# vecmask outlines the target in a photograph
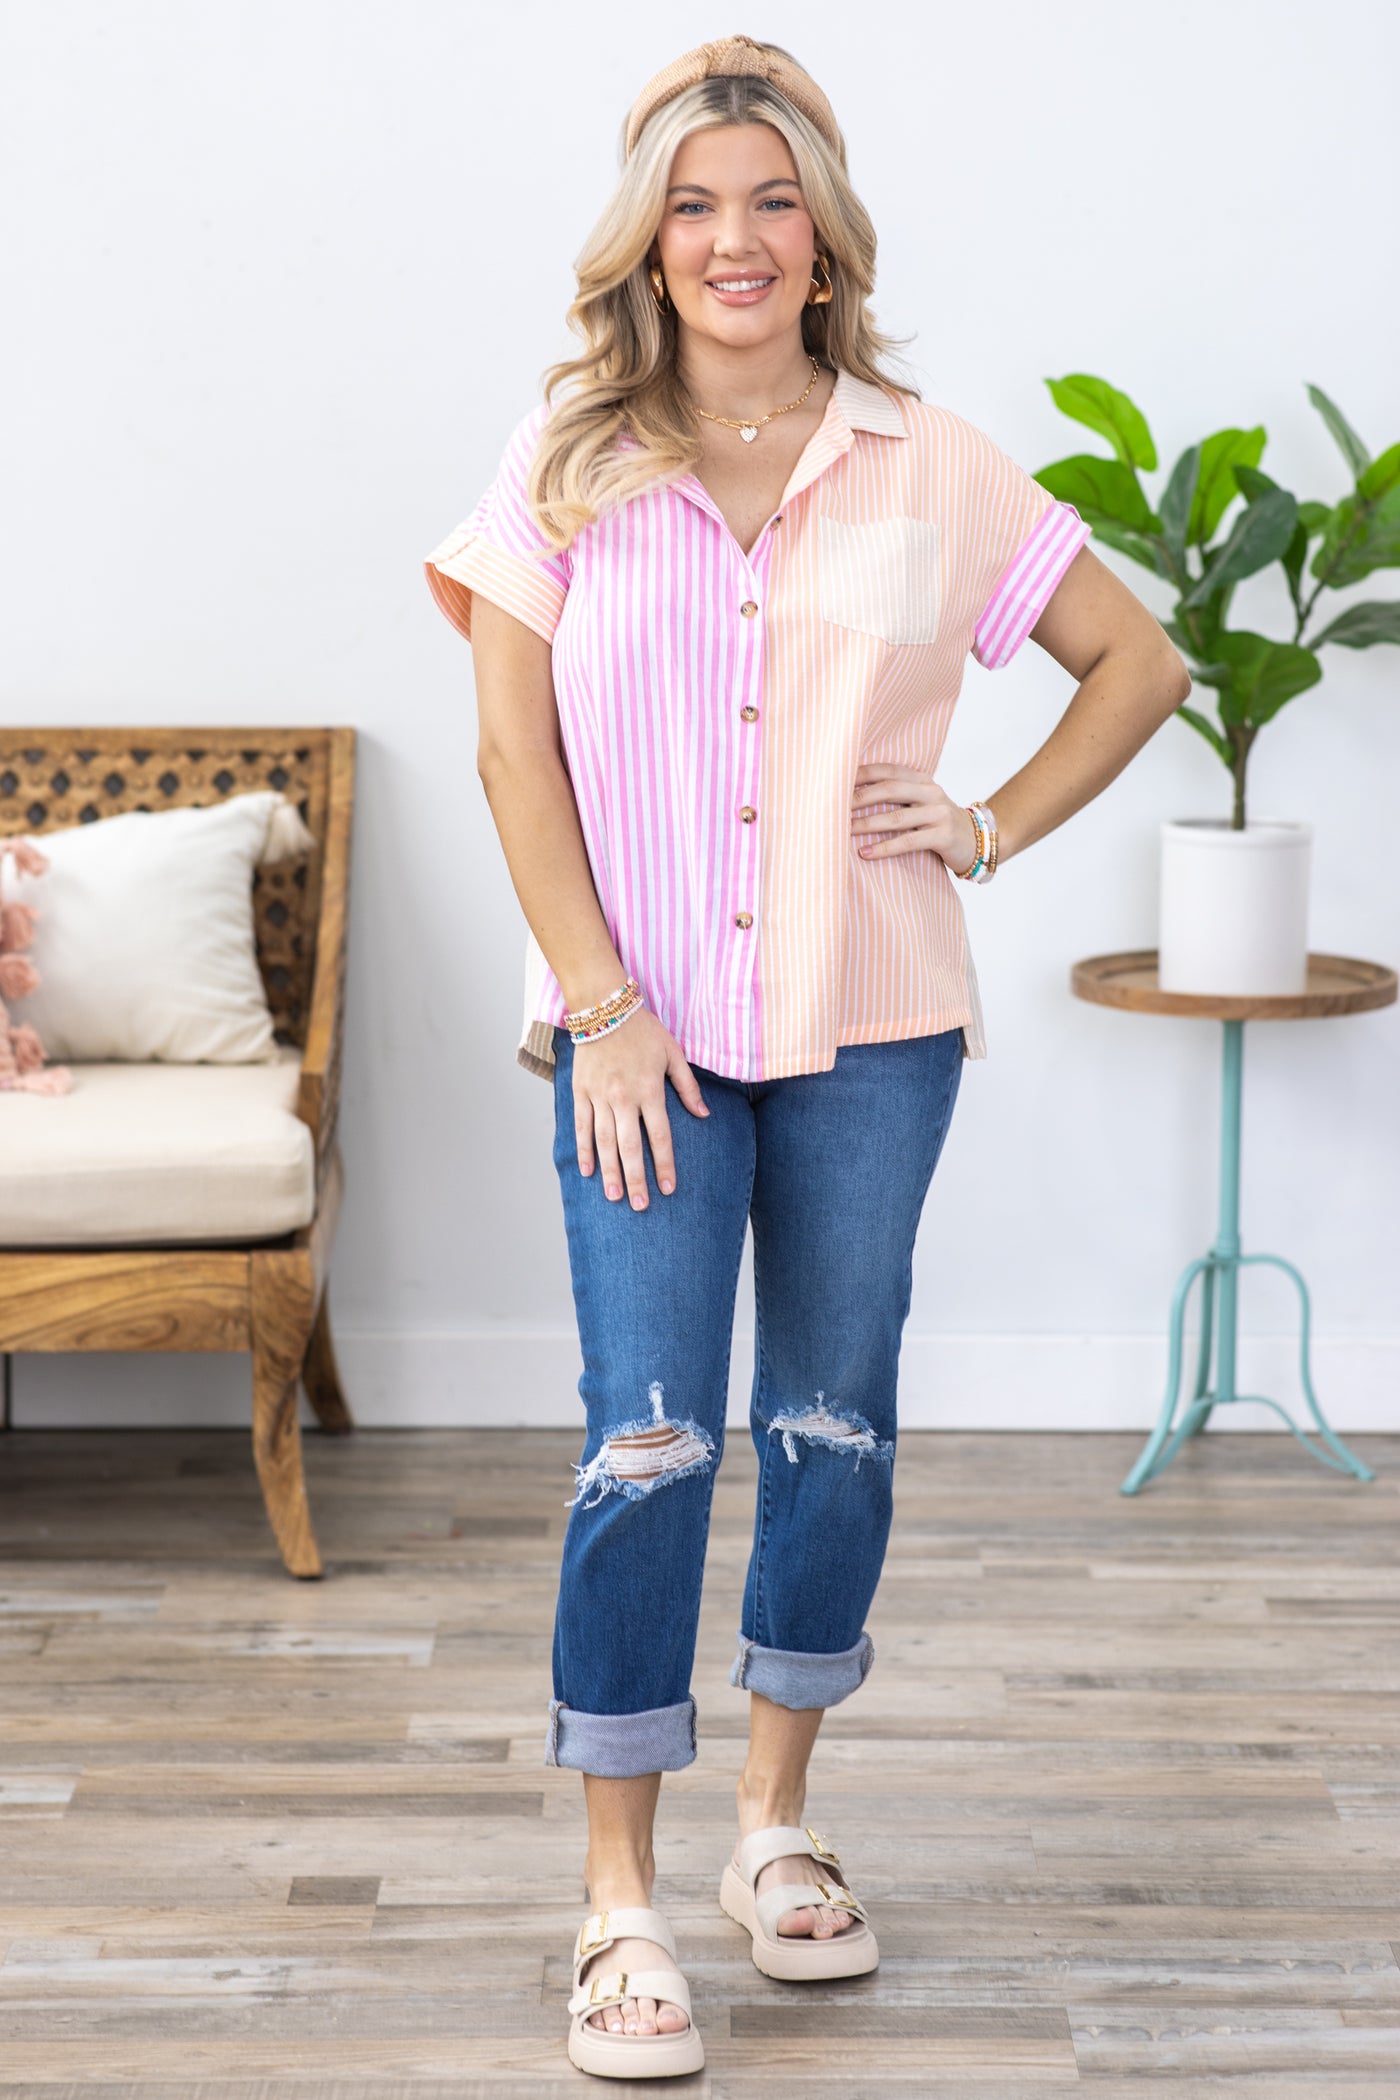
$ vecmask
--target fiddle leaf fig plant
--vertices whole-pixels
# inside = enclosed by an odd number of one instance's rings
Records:
[[[1035,478],[1054,497],[1073,504],[1098,539],[1162,577],[1176,594],[1175,611],[1162,625],[1187,662],[1195,685],[1215,691],[1214,715],[1184,704],[1177,711],[1210,745],[1233,777],[1232,828],[1244,830],[1248,758],[1260,729],[1289,701],[1322,679],[1321,647],[1400,644],[1400,599],[1356,603],[1308,635],[1322,593],[1356,584],[1380,569],[1400,568],[1400,442],[1374,458],[1335,404],[1315,385],[1306,389],[1345,460],[1353,486],[1338,502],[1300,501],[1260,468],[1267,438],[1264,427],[1220,429],[1180,454],[1153,505],[1139,476],[1158,469],[1156,447],[1144,415],[1127,395],[1097,376],[1074,374],[1045,381],[1058,408],[1108,441],[1114,456],[1079,453],[1044,467]],[[1238,583],[1275,565],[1282,569],[1294,615],[1292,636],[1280,639],[1227,624]]]

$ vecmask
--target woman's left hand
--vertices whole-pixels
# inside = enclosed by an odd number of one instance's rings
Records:
[[[968,809],[957,805],[933,779],[912,769],[883,761],[859,765],[852,800],[851,833],[863,837],[858,849],[862,857],[872,859],[919,849],[936,851],[956,875],[972,868],[978,853],[978,830]],[[895,802],[902,807],[873,816],[866,814],[872,805]]]

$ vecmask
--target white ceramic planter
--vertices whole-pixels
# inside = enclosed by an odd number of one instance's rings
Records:
[[[1311,825],[1280,820],[1249,821],[1243,831],[1232,830],[1224,819],[1187,819],[1162,822],[1159,948],[1159,981],[1163,990],[1248,996],[1283,995],[1302,992],[1306,986]]]

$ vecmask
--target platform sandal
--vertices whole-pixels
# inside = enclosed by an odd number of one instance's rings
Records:
[[[587,1963],[618,1939],[633,1938],[651,1939],[675,1959],[675,1938],[663,1913],[644,1906],[592,1912],[580,1928],[574,1946],[568,2058],[579,2070],[608,2078],[656,2078],[689,2074],[704,2068],[704,2050],[694,2022],[687,1979],[677,1970],[652,1969],[610,1972],[599,1964],[585,1983],[581,1973]],[[672,2034],[619,2034],[588,2024],[593,2013],[628,1997],[647,1996],[683,2007],[691,2024]]]
[[[835,1876],[840,1860],[815,1830],[792,1826],[774,1826],[750,1832],[740,1843],[738,1867],[731,1859],[724,1869],[720,1891],[721,1908],[751,1934],[753,1962],[762,1973],[779,1980],[819,1980],[863,1974],[878,1966],[878,1946],[863,1906]],[[820,1902],[853,1913],[853,1922],[828,1938],[778,1934],[778,1923],[785,1913]],[[818,1883],[791,1881],[755,1895],[754,1884],[761,1869],[777,1860],[802,1854],[814,1859],[830,1877]]]

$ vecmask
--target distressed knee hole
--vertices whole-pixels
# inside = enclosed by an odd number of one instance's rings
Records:
[[[888,1463],[893,1455],[893,1442],[879,1439],[870,1423],[857,1413],[839,1414],[827,1407],[823,1390],[817,1390],[815,1407],[803,1410],[790,1410],[773,1418],[768,1425],[768,1434],[780,1436],[789,1463],[798,1464],[797,1439],[852,1453],[858,1470],[862,1457],[869,1455]]]
[[[589,1464],[575,1466],[577,1493],[565,1506],[593,1507],[610,1491],[635,1500],[708,1466],[713,1459],[713,1441],[693,1420],[673,1421],[665,1414],[664,1389],[658,1380],[649,1386],[650,1416],[613,1430]],[[591,1490],[596,1490],[587,1502],[583,1498]]]

